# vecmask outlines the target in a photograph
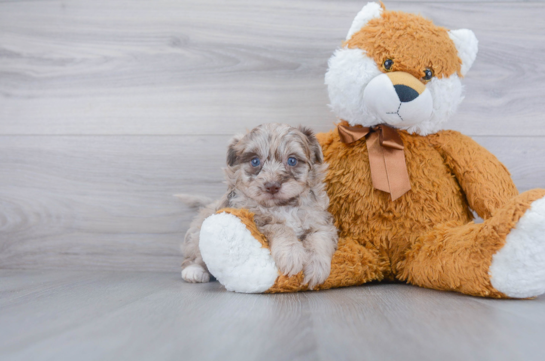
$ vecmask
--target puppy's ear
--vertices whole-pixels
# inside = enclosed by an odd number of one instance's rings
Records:
[[[310,128],[302,126],[299,126],[299,130],[308,138],[312,155],[312,162],[315,163],[319,163],[319,164],[323,163],[323,156],[322,149],[314,133]]]
[[[233,166],[237,164],[238,158],[239,155],[237,149],[236,151],[236,147],[240,140],[242,139],[243,135],[235,135],[229,142],[226,162],[227,160],[227,165],[232,167]]]

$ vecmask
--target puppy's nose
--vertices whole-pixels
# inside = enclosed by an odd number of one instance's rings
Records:
[[[281,187],[281,183],[279,182],[268,182],[266,183],[265,184],[265,189],[267,193],[274,194],[278,193]]]

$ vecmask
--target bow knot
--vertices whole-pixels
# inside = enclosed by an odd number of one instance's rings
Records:
[[[355,142],[365,137],[369,155],[369,160],[372,180],[374,188],[389,193],[393,202],[411,189],[410,181],[405,160],[403,142],[396,129],[384,124],[371,127],[356,126],[352,127],[345,124],[338,124],[338,130],[339,136],[342,142],[347,144]]]

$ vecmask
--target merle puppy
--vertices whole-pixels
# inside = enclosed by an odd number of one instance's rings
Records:
[[[327,166],[324,162],[320,145],[311,130],[303,127],[295,128],[285,124],[264,124],[243,135],[233,137],[228,147],[227,166],[224,170],[228,190],[222,198],[214,202],[205,198],[188,195],[177,195],[188,205],[197,208],[201,208],[199,214],[192,223],[181,246],[184,258],[182,265],[182,278],[187,282],[209,282],[210,276],[199,250],[199,237],[201,225],[206,218],[220,209],[228,207],[247,209],[255,214],[254,220],[259,229],[268,239],[273,258],[280,271],[287,275],[294,275],[304,270],[305,281],[311,289],[325,281],[330,273],[332,255],[337,247],[337,231],[333,223],[333,218],[327,211],[329,200],[324,188],[323,180]]]

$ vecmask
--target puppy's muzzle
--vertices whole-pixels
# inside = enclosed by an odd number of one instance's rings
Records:
[[[279,182],[268,182],[264,184],[265,190],[268,193],[272,195],[273,195],[279,192],[282,186],[283,185]]]

